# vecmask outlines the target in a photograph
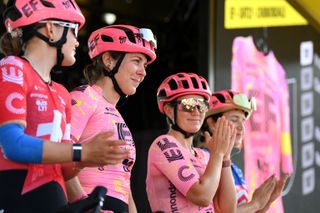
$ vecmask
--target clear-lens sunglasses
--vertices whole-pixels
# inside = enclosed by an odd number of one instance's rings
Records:
[[[79,24],[75,23],[61,21],[53,20],[48,20],[46,21],[41,21],[38,23],[45,23],[50,22],[54,24],[59,25],[63,27],[67,27],[67,28],[71,29],[72,32],[77,39],[78,34]]]
[[[151,30],[147,28],[140,28],[140,31],[139,31],[142,38],[147,41],[156,49],[157,49],[157,41],[155,36]]]

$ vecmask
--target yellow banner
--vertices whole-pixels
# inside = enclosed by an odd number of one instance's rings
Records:
[[[252,28],[259,27],[287,26],[300,25],[306,25],[308,24],[307,20],[302,17],[287,1],[283,0],[225,0],[225,13],[224,24],[226,29]]]

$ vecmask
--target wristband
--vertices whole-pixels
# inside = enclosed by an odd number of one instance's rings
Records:
[[[231,165],[231,160],[224,160],[222,163],[222,167],[224,168],[225,167],[230,167]]]
[[[81,157],[82,145],[80,144],[73,144],[72,147],[73,152],[72,161],[76,161],[77,162],[81,161]]]

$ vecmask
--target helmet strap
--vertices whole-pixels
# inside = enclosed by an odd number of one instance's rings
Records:
[[[176,122],[172,122],[170,118],[170,120],[172,123],[172,124],[171,128],[183,134],[185,138],[188,138],[196,134],[197,133],[193,133],[187,132],[180,128],[176,121],[177,121],[177,105],[175,105],[174,110],[174,121]]]
[[[122,62],[125,55],[125,53],[122,53],[117,61],[116,65],[115,66],[111,71],[103,70],[104,75],[108,77],[112,80],[115,91],[119,94],[121,100],[122,99],[126,99],[128,97],[121,89],[116,79],[115,78],[115,74],[118,73],[119,68]]]
[[[54,70],[57,70],[57,68],[60,68],[63,60],[64,58],[64,56],[62,52],[62,48],[65,43],[66,43],[67,39],[68,27],[64,27],[64,29],[63,33],[61,37],[58,41],[54,42],[50,41],[50,39],[37,31],[38,30],[34,30],[34,35],[36,36],[47,43],[50,46],[56,47],[57,51],[57,62],[55,66],[54,65]]]

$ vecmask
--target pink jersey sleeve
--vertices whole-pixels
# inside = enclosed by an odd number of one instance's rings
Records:
[[[199,175],[189,158],[188,154],[181,146],[173,137],[163,136],[165,137],[160,137],[155,140],[150,148],[149,155],[150,156],[149,161],[151,163],[159,170],[160,170],[162,174],[166,176],[169,181],[185,196],[190,188],[195,183],[199,180]]]
[[[72,123],[71,133],[72,139],[75,141],[79,141],[80,138],[92,114],[93,114],[97,107],[96,104],[99,102],[95,101],[98,99],[92,94],[90,87],[84,86],[82,86],[75,89],[75,90],[71,92],[72,104],[72,110],[71,125]]]

